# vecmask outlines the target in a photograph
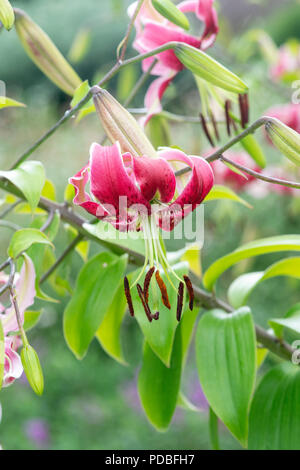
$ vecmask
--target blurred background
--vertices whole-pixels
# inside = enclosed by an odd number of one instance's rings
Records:
[[[63,310],[69,296],[60,295],[58,304],[36,304],[45,310],[37,327],[29,333],[31,342],[39,352],[45,375],[46,388],[42,398],[35,397],[24,377],[0,394],[3,413],[0,429],[0,442],[4,449],[209,449],[206,402],[197,379],[192,346],[183,384],[183,390],[199,411],[177,410],[169,432],[161,435],[151,427],[141,409],[136,389],[136,377],[141,358],[142,338],[137,326],[127,319],[123,326],[124,351],[130,365],[126,367],[117,364],[102,351],[98,343],[94,341],[85,359],[79,363],[65,345],[61,327]],[[217,0],[216,4],[219,12],[220,32],[215,46],[208,52],[246,80],[250,87],[251,122],[262,115],[271,106],[290,103],[293,90],[290,83],[272,82],[268,63],[256,36],[250,31],[261,30],[268,33],[278,47],[290,40],[300,40],[300,2],[284,0]],[[25,10],[49,35],[81,76],[92,84],[99,80],[114,62],[116,49],[126,30],[127,20],[126,12],[130,0],[34,0],[12,1],[12,5]],[[71,101],[38,70],[25,54],[14,32],[0,31],[0,79],[6,83],[7,96],[22,101],[28,107],[3,110],[0,115],[0,155],[1,169],[7,169],[16,158],[63,114]],[[238,244],[268,236],[300,232],[300,198],[284,192],[263,193],[264,183],[260,182],[257,187],[263,195],[259,199],[246,191],[241,195],[253,206],[252,210],[237,204],[224,201],[206,204],[205,243],[202,254],[203,270],[218,257],[236,248]],[[58,200],[62,201],[68,178],[86,163],[91,142],[100,140],[104,132],[93,113],[78,123],[73,120],[64,126],[33,155],[46,166],[47,177],[56,183]],[[284,315],[289,307],[298,301],[298,282],[283,277],[264,282],[250,301],[256,321],[266,327],[268,318]],[[190,72],[181,72],[164,96],[164,108],[171,112],[197,116],[201,104]],[[208,147],[199,124],[165,123],[166,139],[191,154],[203,154]],[[279,256],[265,256],[239,265],[222,277],[219,288],[221,296],[235,277],[246,270],[263,270]],[[109,84],[109,89],[123,102],[141,73],[138,65],[123,72]],[[68,276],[72,287],[82,261],[76,252],[60,270],[61,277]],[[258,136],[269,165],[287,165],[281,155],[267,143],[262,133]],[[239,448],[237,444],[226,430],[221,428],[221,448]],[[4,256],[10,232],[1,226],[1,260]],[[56,254],[60,253],[67,242],[67,235],[62,228],[56,246]],[[132,107],[143,107],[144,88],[134,99]],[[45,290],[57,297],[49,285]],[[24,224],[29,219],[24,214]],[[130,48],[127,54],[135,54]]]

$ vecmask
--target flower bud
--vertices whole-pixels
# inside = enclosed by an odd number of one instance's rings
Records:
[[[280,120],[273,118],[266,117],[267,121],[265,125],[266,132],[274,145],[289,159],[296,165],[300,166],[300,134],[284,124]]]
[[[91,89],[96,110],[99,116],[106,133],[112,143],[119,142],[121,147],[122,153],[129,152],[134,156],[141,156],[145,155],[149,157],[157,157],[155,150],[138,123],[132,115],[107,91],[97,86],[96,86]]]
[[[240,78],[202,51],[192,46],[182,43],[174,47],[174,52],[183,65],[190,70],[196,75],[214,85],[227,91],[239,94],[243,94],[247,92],[248,88],[247,86]]]
[[[42,72],[62,90],[66,93],[73,96],[76,89],[81,84],[81,80],[77,74],[69,64],[45,32],[25,13],[19,9],[15,9],[15,14],[16,18],[15,23],[16,30],[20,40],[26,52],[31,59]]]
[[[38,395],[42,395],[44,387],[44,381],[43,374],[39,359],[37,353],[31,345],[28,344],[24,346],[21,352],[21,359],[24,370],[28,380],[34,392]]]
[[[14,23],[15,19],[13,8],[8,0],[0,0],[0,21],[7,30],[11,29]]]
[[[174,24],[188,31],[190,27],[187,17],[177,7],[171,0],[152,0],[152,4],[155,9],[164,17]]]

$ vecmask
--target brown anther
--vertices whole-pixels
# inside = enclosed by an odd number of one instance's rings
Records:
[[[149,288],[151,280],[152,277],[155,270],[155,267],[152,267],[147,273],[145,277],[144,284],[144,288],[143,290],[146,303],[148,304],[149,298]]]
[[[189,296],[189,307],[191,311],[193,310],[194,298],[194,292],[191,280],[190,281],[189,277],[186,275],[183,276],[185,283]]]
[[[231,104],[230,100],[226,100],[225,103],[225,115],[226,119],[227,131],[228,136],[232,135],[231,134],[231,126],[232,120],[230,114]]]
[[[159,312],[157,312],[153,315],[152,314],[152,318],[155,320],[158,320],[159,318]]]
[[[150,309],[145,299],[143,291],[141,286],[139,285],[141,284],[137,284],[137,290],[142,303],[147,317],[150,323],[152,322],[153,317],[151,313]]]
[[[182,313],[183,305],[184,284],[183,282],[182,282],[180,282],[178,290],[177,301],[177,312],[176,317],[178,322],[180,322]]]
[[[134,310],[131,296],[129,284],[128,278],[125,275],[124,282],[124,289],[127,302],[129,310],[131,316],[134,317]]]
[[[244,129],[249,121],[249,110],[248,95],[246,94],[242,94],[244,95],[239,95],[239,101],[241,120],[241,125]]]
[[[214,147],[214,143],[209,131],[206,120],[202,113],[200,113],[200,118],[202,127],[205,134],[211,146]]]
[[[214,115],[212,111],[210,111],[210,117],[214,130],[216,138],[219,142],[220,138],[220,137],[218,129],[217,122]]]
[[[171,308],[170,302],[169,301],[167,289],[165,284],[160,275],[159,271],[157,270],[155,274],[155,277],[160,290],[163,304],[170,310]]]

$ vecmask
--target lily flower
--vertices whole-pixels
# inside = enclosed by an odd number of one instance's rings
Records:
[[[20,337],[17,335],[12,336],[11,334],[19,331],[19,326],[16,317],[14,307],[11,305],[6,308],[1,302],[0,305],[0,320],[2,323],[4,334],[5,353],[4,358],[4,374],[2,386],[6,387],[10,385],[18,378],[22,375],[23,369],[20,356],[17,352],[22,343]],[[20,274],[16,276],[16,281],[14,287],[18,304],[22,325],[24,322],[24,314],[27,308],[33,304],[35,295],[35,271],[33,263],[30,258],[24,255],[24,262]],[[2,272],[0,275],[0,284],[5,284],[8,280],[8,276]]]
[[[150,0],[145,0],[144,4],[135,22],[137,34],[133,47],[141,53],[146,53],[171,41],[182,42],[195,47],[199,49],[204,50],[211,46],[214,42],[219,29],[217,14],[213,6],[213,0],[187,0],[177,5],[178,9],[184,13],[190,12],[195,14],[200,21],[204,23],[204,30],[202,35],[196,36],[186,33],[184,29],[175,25],[167,20],[156,11],[152,5]],[[161,101],[163,94],[170,83],[179,72],[185,68],[172,50],[167,50],[155,56],[144,60],[142,66],[144,71],[148,70],[156,59],[157,62],[151,72],[151,74],[159,77],[150,85],[145,97],[145,106],[147,110],[147,114],[142,121],[143,125],[146,125],[153,115],[157,114],[162,111]],[[135,10],[137,2],[135,2],[128,9],[129,16],[132,16]]]
[[[133,230],[143,232],[145,244],[145,262],[140,274],[130,288],[126,277],[124,285],[130,312],[133,317],[134,313],[130,293],[130,289],[137,284],[138,292],[149,320],[158,319],[159,313],[152,315],[148,302],[148,290],[151,279],[154,274],[161,293],[164,305],[170,308],[166,287],[160,276],[159,269],[162,267],[171,285],[176,289],[170,277],[168,272],[179,281],[179,289],[177,318],[180,319],[182,304],[184,282],[190,297],[190,305],[192,308],[192,288],[189,279],[180,279],[168,263],[159,235],[159,228],[168,231],[172,230],[183,218],[194,210],[205,198],[213,186],[213,173],[211,167],[202,157],[188,156],[178,149],[163,149],[157,152],[157,157],[153,158],[146,156],[134,156],[128,152],[122,154],[119,142],[111,146],[102,146],[96,143],[91,146],[89,163],[73,177],[68,180],[75,188],[74,204],[79,205],[99,219],[109,221],[117,230],[124,231]],[[175,172],[170,162],[179,162],[190,167],[191,175],[184,189],[178,193],[180,186],[177,182]],[[146,275],[143,289],[138,283],[149,265],[149,269]],[[90,180],[90,194],[86,190],[86,186]]]
[[[281,81],[290,83],[294,81],[300,77],[300,45],[294,42],[284,44],[284,45],[279,48],[277,59],[275,64],[271,68],[270,73],[272,80],[276,82]]]

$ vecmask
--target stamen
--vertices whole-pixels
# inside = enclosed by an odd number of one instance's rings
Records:
[[[249,110],[248,95],[246,94],[242,94],[244,95],[239,95],[239,102],[241,118],[241,125],[244,129],[249,121]]]
[[[147,273],[145,277],[144,284],[144,290],[143,288],[144,296],[145,300],[148,305],[149,297],[149,288],[151,280],[152,277],[155,270],[155,269],[154,265]]]
[[[177,303],[177,312],[176,317],[178,322],[180,322],[182,313],[183,305],[184,284],[183,282],[182,282],[180,282],[178,290]]]
[[[124,282],[124,287],[125,295],[126,297],[129,310],[131,316],[134,317],[134,310],[131,295],[130,291],[128,278],[125,275]]]
[[[185,283],[189,296],[189,307],[191,311],[193,310],[194,298],[194,292],[191,280],[190,281],[189,277],[186,275],[183,276]]]
[[[220,138],[220,137],[218,129],[217,122],[214,115],[212,111],[210,111],[210,116],[211,120],[214,130],[216,138],[219,142]]]
[[[155,320],[158,320],[159,318],[159,312],[157,312],[153,315],[152,314],[152,318]]]
[[[226,100],[225,103],[225,114],[226,118],[227,132],[228,136],[231,136],[231,131],[230,127],[232,122],[230,115],[231,104],[230,100]]]
[[[209,131],[205,118],[201,112],[200,114],[201,124],[204,132],[208,140],[212,147],[214,147],[214,143]]]
[[[169,301],[167,289],[165,284],[160,275],[159,271],[157,270],[155,274],[155,277],[161,293],[163,305],[164,304],[170,311],[171,307],[170,303]]]
[[[147,317],[150,323],[152,322],[153,317],[151,313],[150,309],[145,299],[143,291],[141,286],[139,285],[141,284],[137,284],[137,288],[139,296],[141,300]]]

